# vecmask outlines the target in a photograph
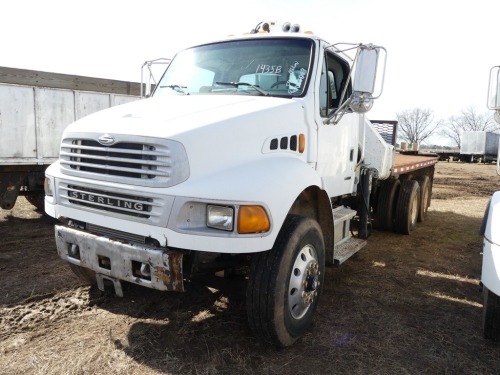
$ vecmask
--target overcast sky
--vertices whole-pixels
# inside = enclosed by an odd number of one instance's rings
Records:
[[[462,110],[472,107],[479,112],[487,112],[486,101],[489,71],[492,66],[500,64],[500,0],[455,1],[447,0],[392,1],[388,0],[259,0],[248,1],[226,0],[201,1],[116,0],[4,0],[1,7],[2,17],[0,24],[0,66],[132,81],[140,81],[141,66],[145,61],[162,57],[172,57],[178,50],[187,46],[232,34],[250,31],[258,22],[274,20],[298,23],[330,42],[374,43],[385,47],[388,52],[384,91],[369,115],[372,119],[395,119],[396,113],[417,107],[432,110],[437,120],[459,115]]]

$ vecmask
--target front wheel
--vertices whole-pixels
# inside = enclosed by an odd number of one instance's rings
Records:
[[[483,334],[486,339],[490,339],[494,341],[500,341],[500,297],[489,290],[488,290],[486,286],[483,286]]]
[[[256,254],[252,263],[247,290],[247,314],[250,327],[256,336],[280,347],[290,346],[311,327],[313,317],[323,285],[325,265],[325,249],[322,232],[318,223],[313,219],[296,216],[289,216],[282,228],[273,248],[269,251]]]
[[[95,272],[90,269],[73,264],[68,262],[68,264],[70,268],[76,276],[77,276],[83,281],[91,285],[97,284],[96,276]]]
[[[36,207],[37,211],[44,211],[44,202],[45,196],[43,190],[42,192],[38,192],[31,194],[25,196],[26,200],[31,204]]]

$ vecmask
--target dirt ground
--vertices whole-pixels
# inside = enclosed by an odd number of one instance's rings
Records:
[[[493,165],[439,162],[436,169],[432,204],[426,220],[409,236],[373,231],[364,249],[341,266],[327,269],[325,284],[312,331],[290,348],[279,350],[262,345],[251,335],[246,320],[243,284],[234,282],[190,282],[187,293],[164,293],[142,288],[130,287],[122,299],[83,284],[56,255],[52,223],[21,198],[12,211],[0,211],[0,374],[173,374],[309,374],[500,374],[500,345],[484,340],[481,331],[482,301],[479,287],[482,243],[478,231],[488,198],[500,185]]]

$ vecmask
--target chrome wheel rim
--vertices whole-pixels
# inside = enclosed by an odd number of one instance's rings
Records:
[[[311,245],[306,245],[301,249],[296,258],[291,272],[288,289],[288,305],[291,316],[295,319],[301,319],[307,312],[317,296],[320,283],[319,278],[320,273],[317,254],[315,248]]]

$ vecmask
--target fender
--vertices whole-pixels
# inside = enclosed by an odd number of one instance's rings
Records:
[[[184,183],[169,189],[169,195],[174,194],[176,201],[184,201],[194,198],[198,201],[204,201],[228,205],[249,204],[262,205],[267,211],[272,226],[268,233],[258,234],[262,242],[254,251],[268,250],[272,247],[280,229],[290,209],[297,198],[308,187],[315,186],[321,189],[321,179],[313,168],[299,158],[281,157],[268,157],[255,161],[247,163],[228,169],[221,170],[214,174],[206,175],[201,178],[191,178]],[[169,228],[175,231],[176,209],[174,206],[168,225]],[[248,239],[248,235],[240,237]]]
[[[500,228],[500,191],[496,191],[492,196],[485,213],[486,224],[484,228],[483,255],[481,281],[487,288],[497,295],[500,295],[500,231],[497,229]]]
[[[485,213],[486,222],[484,234],[485,238],[490,242],[497,245],[500,245],[500,231],[496,229],[500,227],[500,191],[496,191],[492,196]]]

